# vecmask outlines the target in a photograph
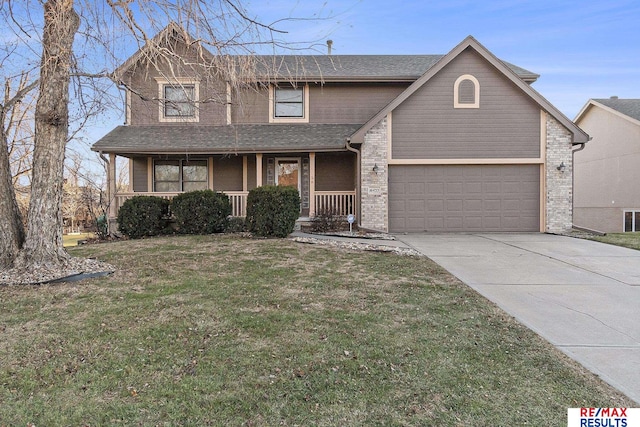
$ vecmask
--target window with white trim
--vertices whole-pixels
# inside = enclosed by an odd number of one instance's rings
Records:
[[[288,123],[297,122],[302,122],[307,123],[309,114],[309,89],[306,84],[305,86],[285,86],[281,87],[275,86],[271,86],[269,90],[269,118],[271,123],[278,122]]]
[[[175,117],[195,117],[195,93],[194,95],[195,85],[184,85],[180,86],[168,85],[163,85],[164,97],[163,95],[164,105],[164,118]]]
[[[154,163],[154,191],[159,192],[174,192],[204,190],[208,188],[208,167],[207,160],[156,160]]]
[[[198,105],[199,97],[199,82],[188,79],[180,78],[170,82],[162,79],[157,79],[159,86],[159,97],[160,101],[159,110],[159,122],[197,122],[199,119]]]
[[[459,76],[454,85],[454,108],[479,108],[480,88],[478,80],[473,76],[469,74]]]
[[[624,211],[624,232],[640,232],[640,211]]]

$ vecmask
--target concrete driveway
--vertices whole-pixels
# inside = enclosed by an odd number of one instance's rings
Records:
[[[395,236],[400,240],[423,253],[574,359],[640,404],[640,252],[590,241],[546,234],[410,234]]]

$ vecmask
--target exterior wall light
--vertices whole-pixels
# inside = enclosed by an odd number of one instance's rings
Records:
[[[373,171],[376,175],[380,172],[380,169],[377,164],[378,163],[374,164]]]
[[[564,173],[564,172],[566,168],[566,166],[562,160],[561,165],[557,166],[557,170],[563,173]]]

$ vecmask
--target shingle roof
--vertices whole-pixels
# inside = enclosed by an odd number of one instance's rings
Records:
[[[281,55],[277,56],[260,56],[255,58],[259,76],[268,76],[275,79],[302,80],[312,81],[317,80],[329,81],[342,80],[350,81],[365,80],[403,80],[412,81],[417,79],[438,62],[445,55],[302,55],[298,56],[290,55]],[[505,64],[521,78],[530,83],[538,79],[538,75],[522,68],[505,62]]]
[[[636,120],[640,121],[640,99],[628,99],[610,98],[605,99],[593,99],[597,102],[615,110],[632,118]]]
[[[243,68],[242,64],[254,64],[258,76],[277,79],[322,80],[415,80],[445,56],[437,53],[436,55],[274,55],[249,56],[237,55],[218,57],[236,61],[239,71]],[[216,58],[209,51],[175,22],[171,22],[119,67],[115,70],[114,75],[118,78],[139,60],[145,57],[145,52],[152,46],[162,45],[171,39],[199,47],[206,58]],[[540,75],[509,63],[503,63],[529,84],[534,82]]]
[[[297,151],[327,151],[345,149],[346,139],[361,125],[341,124],[276,124],[211,126],[187,124],[179,125],[118,126],[93,145],[91,150],[122,154],[151,153],[187,153],[191,154],[204,153],[210,154]]]

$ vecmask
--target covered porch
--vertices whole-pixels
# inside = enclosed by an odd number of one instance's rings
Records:
[[[319,212],[331,212],[335,215],[344,216],[357,212],[356,155],[347,151],[334,152],[270,153],[179,156],[166,154],[140,155],[120,155],[128,158],[128,188],[116,188],[117,165],[115,153],[110,153],[108,166],[109,184],[109,220],[115,221],[119,209],[126,200],[135,196],[154,196],[169,199],[183,192],[207,189],[224,193],[229,197],[232,207],[232,217],[246,217],[247,196],[250,190],[263,185],[287,185],[297,187],[301,198],[301,217],[314,217]]]
[[[250,190],[265,185],[289,185],[298,188],[301,200],[300,217],[313,217],[325,210],[337,215],[357,214],[358,210],[359,190],[358,154],[347,145],[348,138],[362,125],[350,124],[326,124],[297,123],[293,124],[244,124],[217,126],[193,124],[147,125],[120,125],[95,143],[92,148],[108,160],[109,218],[114,221],[121,205],[129,198],[140,195],[149,195],[170,198],[183,192],[207,189],[227,194],[231,201],[234,216],[241,217],[246,215],[247,197]],[[116,188],[116,161],[118,157],[128,159],[128,183],[126,188]]]

